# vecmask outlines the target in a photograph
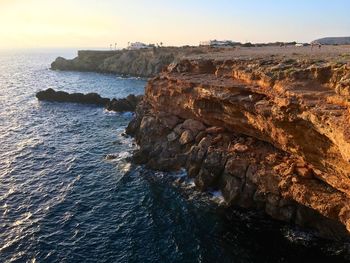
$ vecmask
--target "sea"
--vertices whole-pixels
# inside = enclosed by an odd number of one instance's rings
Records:
[[[111,74],[54,71],[50,70],[50,63],[58,56],[73,58],[76,54],[76,50],[36,50],[0,51],[0,262],[194,262],[344,262],[349,259],[349,244],[319,239],[311,232],[272,220],[260,213],[225,206],[220,192],[198,193],[184,171],[169,173],[149,170],[145,167],[132,164],[131,154],[137,147],[133,139],[125,135],[125,128],[134,113],[111,113],[98,106],[69,103],[41,102],[35,98],[36,92],[49,88],[71,92],[98,92],[102,97],[121,98],[131,94],[143,94],[146,80],[138,78],[128,78]],[[116,157],[112,161],[108,156]]]

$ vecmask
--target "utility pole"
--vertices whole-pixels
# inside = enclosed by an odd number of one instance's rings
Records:
[[[117,43],[115,43],[115,50],[117,50]]]

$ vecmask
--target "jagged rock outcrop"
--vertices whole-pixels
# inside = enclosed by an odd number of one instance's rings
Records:
[[[140,101],[141,101],[143,96],[141,95],[136,96],[133,94],[131,94],[126,97],[127,98],[117,99],[113,98],[106,106],[106,109],[110,111],[122,112],[131,111],[135,111],[136,107]]]
[[[66,92],[62,91],[56,91],[50,88],[43,91],[39,91],[35,96],[40,100],[48,101],[65,102],[79,103],[88,104],[93,104],[106,107],[107,110],[111,111],[122,112],[131,111],[135,111],[137,105],[141,100],[143,96],[142,95],[136,96],[132,94],[129,95],[125,98],[117,99],[113,98],[111,101],[109,98],[102,98],[99,94],[95,93],[81,94],[83,93],[74,93],[70,94]]]
[[[287,59],[283,60],[271,57],[250,59],[223,60],[184,60],[179,63],[170,65],[162,74],[149,81],[144,98],[136,110],[136,117],[129,125],[127,132],[135,136],[140,148],[134,155],[135,161],[146,164],[154,169],[171,170],[185,167],[190,177],[194,178],[198,189],[205,190],[212,188],[221,190],[227,203],[263,210],[272,217],[316,229],[324,236],[336,238],[347,237],[350,230],[350,179],[349,94],[350,65],[345,63],[330,63],[326,61],[314,61]]]

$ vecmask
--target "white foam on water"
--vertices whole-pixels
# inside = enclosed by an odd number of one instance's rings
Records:
[[[131,156],[131,153],[127,151],[123,151],[125,152],[121,152],[117,155],[119,155],[119,158],[123,158],[123,159],[127,158]]]
[[[131,163],[129,162],[125,163],[122,163],[118,165],[118,170],[124,173],[126,173],[130,171],[131,169]]]
[[[130,149],[136,149],[140,147],[135,143],[134,138],[131,137],[125,134],[125,128],[118,128],[117,130],[116,128],[117,140],[117,141],[126,146]]]
[[[220,204],[226,203],[225,202],[225,200],[223,196],[221,191],[220,190],[218,191],[211,191],[209,192],[211,195],[212,196],[211,199],[216,202]]]
[[[188,185],[191,187],[195,187],[195,183],[194,179],[190,179],[189,181],[188,179]]]
[[[105,158],[106,160],[115,162],[119,162],[128,158],[132,156],[132,153],[128,151],[124,151],[119,153],[113,154],[107,154]]]
[[[282,232],[284,232],[284,236],[291,242],[295,243],[302,242],[308,242],[312,240],[312,236],[311,234],[306,232],[300,231],[293,229],[287,228]]]
[[[160,171],[157,171],[153,174],[157,177],[160,178],[164,178],[164,173]]]
[[[104,114],[114,116],[114,115],[118,115],[124,118],[130,119],[134,116],[134,112],[129,111],[125,112],[117,112],[112,110],[104,109],[103,112]]]
[[[104,114],[109,115],[116,115],[117,113],[118,112],[107,110],[108,109],[104,109],[103,112]]]
[[[178,171],[174,173],[172,173],[172,176],[176,178],[182,178],[187,177],[188,174],[187,173],[186,169],[183,168]]]

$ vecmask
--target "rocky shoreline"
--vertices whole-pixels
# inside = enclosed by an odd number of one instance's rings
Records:
[[[203,191],[210,190],[221,190],[228,205],[234,205],[263,211],[273,218],[317,230],[320,236],[336,239],[349,238],[350,222],[349,188],[350,154],[348,127],[349,114],[348,105],[350,68],[347,63],[321,62],[289,59],[265,58],[226,60],[204,59],[185,60],[171,65],[159,75],[148,82],[145,96],[136,109],[136,117],[128,126],[127,133],[134,136],[140,147],[134,154],[134,161],[152,168],[167,171],[185,168],[189,177],[194,178],[197,188]]]

